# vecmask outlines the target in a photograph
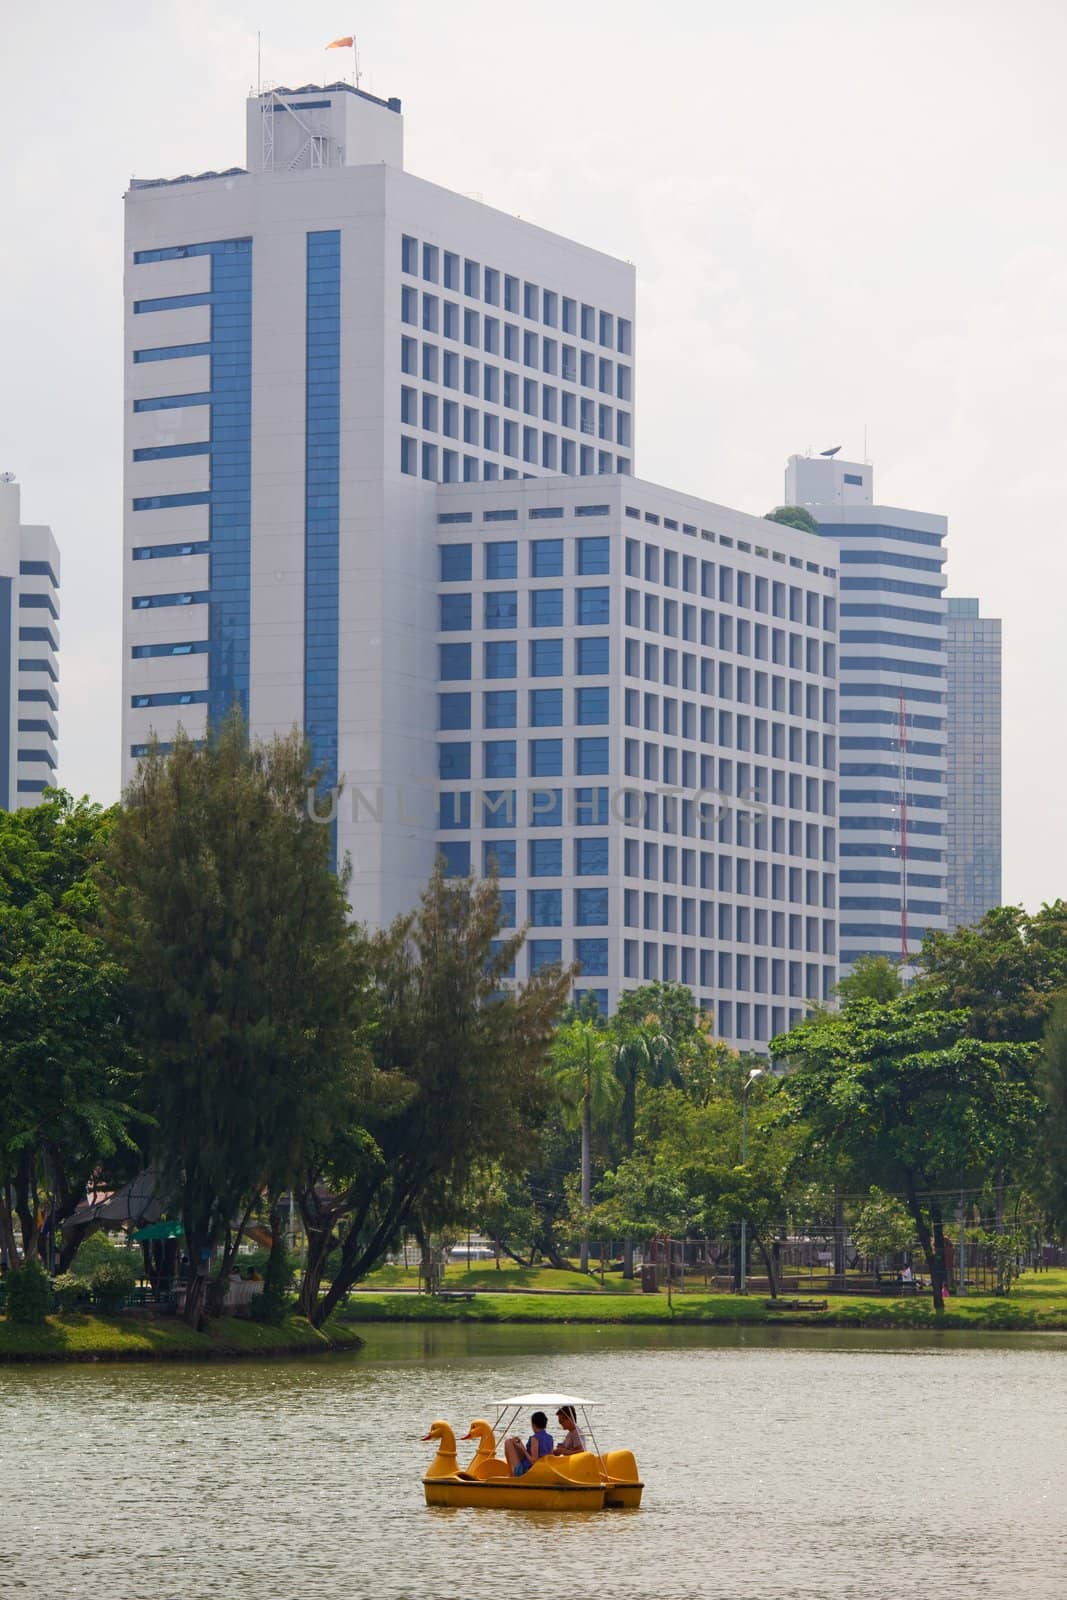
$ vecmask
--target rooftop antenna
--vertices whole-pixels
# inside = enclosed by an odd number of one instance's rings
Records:
[[[261,56],[261,31],[257,29],[257,97],[262,96]]]
[[[865,421],[864,426],[864,460],[865,462],[869,461],[868,448],[868,425]]]

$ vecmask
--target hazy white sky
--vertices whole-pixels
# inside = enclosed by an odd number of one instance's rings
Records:
[[[343,5],[337,0],[95,0],[20,7],[6,0],[0,77],[0,466],[19,475],[25,519],[52,523],[63,552],[61,782],[104,801],[116,797],[120,762],[121,198],[128,179],[244,164],[244,98],[256,77],[256,28],[263,30],[263,79],[294,85],[336,77],[348,63],[325,42],[356,30],[367,89],[404,100],[408,169],[638,264],[636,471],[644,477],[758,513],[780,501],[786,455],[836,444],[861,456],[866,425],[879,501],[950,516],[950,593],[980,595],[985,612],[1005,619],[1005,898],[1033,906],[1066,890],[1064,535],[1058,524],[1067,429],[1067,225],[1063,64],[1067,56],[1067,9],[1062,0],[708,0],[662,6],[546,0],[520,9],[492,0]]]

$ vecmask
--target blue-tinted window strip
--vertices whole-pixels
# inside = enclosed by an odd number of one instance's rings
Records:
[[[131,695],[130,706],[135,709],[164,706],[177,706],[191,704],[206,704],[208,697],[208,690],[193,690],[189,691],[174,691],[135,695]]]
[[[139,314],[203,306],[213,304],[210,292],[179,294],[135,301],[133,307],[134,313]]]
[[[20,576],[47,576],[55,588],[59,588],[59,580],[48,562],[36,560],[20,560],[19,569]]]
[[[52,711],[58,712],[58,703],[55,695],[49,689],[32,689],[20,688],[17,697],[19,704],[47,704]]]
[[[937,653],[943,653],[945,648],[943,637],[933,637],[869,629],[852,629],[842,628],[839,638],[842,644],[878,644],[920,650]]]
[[[193,492],[169,494],[134,498],[132,504],[134,511],[177,508],[201,505],[211,505],[215,502],[210,490]]]
[[[857,671],[871,672],[880,671],[898,678],[902,675],[914,675],[932,677],[945,677],[946,669],[942,666],[924,662],[913,662],[893,657],[866,656],[862,657],[849,657],[841,656],[839,663],[840,672]],[[917,692],[908,687],[907,693],[908,697],[917,697]]]
[[[36,718],[20,718],[17,722],[17,732],[43,733],[54,741],[58,738],[58,732],[56,726],[44,719]]]
[[[133,597],[131,604],[131,609],[139,610],[172,607],[196,604],[207,604],[211,595],[206,591],[185,591],[185,592]]]
[[[11,714],[12,693],[11,672],[12,638],[12,581],[11,577],[0,577],[0,808],[9,809],[11,802],[10,784],[11,780],[10,763]]]
[[[339,632],[339,579],[341,250],[339,229],[308,232],[306,266],[305,539],[304,651],[305,655],[304,724],[313,766],[321,771],[324,788],[337,784],[338,764]]]
[[[211,647],[208,640],[194,641],[137,645],[131,647],[131,659],[137,659],[176,656],[185,656],[197,654],[208,654]]]
[[[896,541],[938,547],[942,545],[944,535],[921,530],[903,528],[892,525],[870,524],[827,523],[819,525],[819,534],[836,540],[853,538]]]
[[[213,395],[208,392],[181,394],[135,399],[133,403],[133,412],[138,413],[170,409],[177,409],[191,406],[212,404]]]
[[[49,786],[46,779],[19,779],[17,783],[17,793],[24,793],[43,794],[45,789]]]
[[[134,547],[132,554],[133,560],[142,560],[162,558],[172,558],[208,554],[210,547],[208,541],[198,541],[148,546]]]
[[[214,257],[240,255],[251,255],[252,238],[237,238],[230,240],[214,241],[138,251],[134,253],[134,264],[154,263],[207,255]]]
[[[196,342],[187,344],[139,349],[133,352],[133,364],[142,364],[150,362],[190,357],[209,356],[213,353],[213,347],[210,342]]]
[[[31,626],[20,626],[18,633],[19,642],[39,642],[48,644],[54,651],[59,649],[59,641],[48,628]]]
[[[44,659],[32,658],[19,658],[18,663],[19,672],[46,673],[54,682],[58,682],[58,675],[56,670],[50,662]]]
[[[16,756],[17,761],[25,763],[44,763],[54,770],[57,764],[55,759],[49,751],[30,747],[17,747]]]
[[[138,448],[133,450],[133,461],[138,462],[208,455],[211,453],[211,444],[206,441]]]
[[[59,615],[58,610],[50,594],[31,592],[22,592],[19,598],[19,609],[40,609],[47,610],[54,619],[58,621]]]

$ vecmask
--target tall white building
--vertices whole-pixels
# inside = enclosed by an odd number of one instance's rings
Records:
[[[972,925],[1001,900],[1001,620],[981,616],[978,599],[948,597],[946,631],[948,717],[947,744],[948,767],[947,914],[949,929]]]
[[[866,952],[898,959],[917,950],[926,931],[946,927],[947,816],[945,600],[945,517],[873,504],[873,466],[832,457],[791,456],[786,469],[785,502],[806,508],[840,553],[840,961],[845,966]]]
[[[634,480],[634,273],[631,266],[403,172],[401,106],[338,85],[273,91],[248,101],[247,169],[132,183],[126,201],[126,408],[124,764],[128,776],[154,733],[166,744],[180,723],[197,737],[236,701],[256,735],[305,728],[327,787],[344,781],[335,817],[338,852],[351,858],[354,911],[374,926],[411,907],[440,850],[454,873],[497,863],[508,910],[531,927],[528,961],[580,960],[583,986],[611,1006],[621,989],[655,976],[685,980],[738,1044],[760,1045],[833,987],[836,958],[836,564],[820,540]]]
[[[58,724],[59,579],[60,565],[58,548],[50,527],[21,523],[19,486],[11,473],[0,474],[0,809],[10,810],[37,804],[45,787],[56,783]]]

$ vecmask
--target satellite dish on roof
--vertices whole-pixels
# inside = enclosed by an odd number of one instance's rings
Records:
[[[839,445],[819,453],[821,456],[829,458],[835,456],[843,446]]]
[[[12,472],[6,471],[0,474],[0,482],[5,483],[13,483],[15,480],[15,474]]]

